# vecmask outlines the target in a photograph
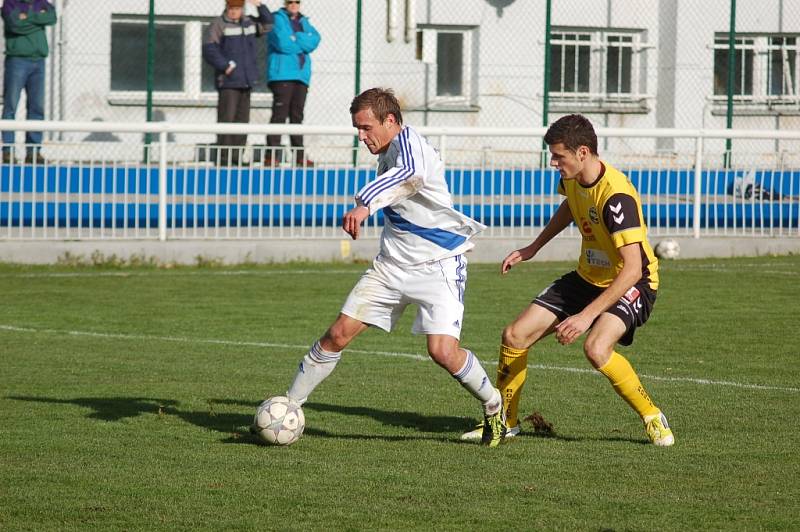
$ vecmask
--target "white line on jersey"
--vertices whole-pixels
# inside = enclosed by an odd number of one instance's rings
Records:
[[[174,342],[217,345],[247,347],[275,348],[304,350],[310,347],[306,345],[287,344],[268,342],[244,341],[182,337],[142,335],[135,334],[49,329],[41,329],[0,324],[0,331],[34,334],[48,334],[128,340],[137,340]],[[743,383],[732,381],[723,381],[691,377],[670,377],[641,374],[642,378],[660,381],[687,383],[702,385],[722,386],[765,391],[776,391],[796,393],[800,392],[800,388]],[[397,352],[347,349],[347,353],[375,355],[404,358],[420,361],[429,361],[430,357],[418,354]],[[537,364],[530,364],[529,368],[539,370],[600,375],[596,370],[585,368],[579,368],[552,366]],[[479,361],[484,365],[492,365],[496,362]]]

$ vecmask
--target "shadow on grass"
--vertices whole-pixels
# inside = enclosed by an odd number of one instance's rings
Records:
[[[66,399],[28,396],[6,396],[7,399],[26,402],[80,406],[91,410],[86,418],[110,422],[117,422],[147,414],[176,417],[190,424],[226,435],[222,442],[227,443],[261,444],[260,440],[248,432],[257,402],[226,399],[212,399],[208,401],[208,411],[182,411],[177,400],[140,397],[98,397]],[[407,429],[413,429],[425,434],[403,435],[368,434],[352,434],[336,433],[307,426],[304,434],[323,438],[384,441],[444,441],[474,445],[474,442],[466,442],[459,439],[461,433],[474,427],[474,420],[455,416],[427,416],[415,412],[383,410],[364,406],[351,406],[316,403],[306,403],[303,408],[308,412],[329,412],[349,416],[370,418],[385,425]],[[602,441],[623,442],[649,445],[647,441],[618,435],[606,437],[578,437],[549,433],[524,432],[518,437],[569,442]],[[214,405],[230,405],[244,408],[248,413],[215,412]]]
[[[92,419],[110,422],[116,422],[137,417],[146,414],[153,414],[159,416],[174,416],[196,426],[230,435],[230,440],[235,440],[247,433],[247,428],[252,420],[252,416],[233,413],[218,413],[214,411],[214,402],[210,400],[208,411],[184,411],[180,409],[178,401],[158,398],[132,397],[100,397],[67,399],[25,396],[6,396],[7,399],[29,402],[80,406],[91,410],[85,417]]]
[[[147,414],[162,416],[173,416],[193,425],[228,435],[222,442],[259,444],[260,440],[248,433],[252,419],[252,413],[243,414],[215,411],[215,405],[231,405],[244,408],[253,413],[257,403],[230,399],[212,399],[208,401],[209,409],[202,411],[186,411],[179,409],[179,401],[157,398],[135,397],[95,397],[64,399],[60,398],[27,396],[6,396],[7,399],[27,402],[77,406],[92,410],[85,417],[92,419],[110,422],[117,422]],[[355,407],[308,403],[304,407],[305,411],[333,412],[351,416],[368,417],[387,425],[404,428],[409,428],[429,433],[459,433],[469,426],[470,421],[463,418],[451,416],[426,416],[412,412],[389,411],[366,407]],[[411,440],[433,440],[442,441],[441,437],[418,435],[377,435],[337,434],[318,429],[307,427],[305,433],[319,437],[370,440],[400,441]],[[457,435],[453,440],[458,441]]]

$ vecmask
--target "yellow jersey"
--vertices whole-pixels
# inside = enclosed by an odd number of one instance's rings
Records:
[[[642,277],[654,291],[658,289],[658,261],[647,239],[646,226],[638,193],[628,177],[611,166],[601,162],[602,168],[600,176],[593,184],[586,186],[579,183],[577,179],[561,180],[558,187],[559,194],[565,195],[573,218],[582,235],[582,246],[577,273],[588,282],[599,287],[608,287],[620,272],[624,263],[618,249],[628,244],[639,243],[642,257]]]

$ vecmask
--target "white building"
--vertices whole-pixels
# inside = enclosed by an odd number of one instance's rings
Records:
[[[551,119],[568,112],[586,113],[598,126],[642,128],[725,128],[727,105],[727,49],[731,0],[552,0],[549,98]],[[541,127],[545,89],[546,0],[362,0],[360,87],[385,86],[394,88],[404,107],[404,120],[410,124],[440,126]],[[47,117],[58,120],[143,121],[145,116],[148,0],[115,0],[107,2],[55,0],[61,18],[54,29],[48,75]],[[798,93],[800,0],[737,0],[734,128],[800,129],[800,97]],[[180,122],[215,122],[216,96],[212,75],[200,56],[204,24],[222,12],[225,0],[155,0],[157,32],[154,105],[156,119]],[[321,47],[312,55],[314,71],[306,111],[306,124],[349,125],[348,107],[356,86],[356,25],[358,0],[303,0],[303,11],[322,34]],[[602,149],[642,154],[691,153],[690,142],[610,140]],[[740,141],[735,148],[761,152],[797,151],[797,147],[775,141]],[[270,93],[265,89],[254,96],[252,122],[269,122]],[[85,140],[86,134],[66,134],[61,140]],[[331,139],[310,138],[311,149]],[[502,148],[525,149],[510,140]],[[271,9],[279,8],[280,0],[266,0]],[[724,140],[712,145],[712,149],[724,150]],[[352,138],[332,141],[347,147]]]

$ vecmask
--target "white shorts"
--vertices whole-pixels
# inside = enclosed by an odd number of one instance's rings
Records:
[[[380,257],[376,258],[372,267],[365,272],[348,297],[341,311],[345,315],[367,324],[390,332],[402,315],[407,305],[416,303],[419,307],[412,329],[413,334],[445,334],[460,339],[464,308],[463,302],[467,276],[467,261],[463,254],[414,266],[399,266]]]

